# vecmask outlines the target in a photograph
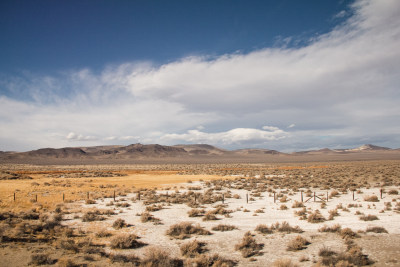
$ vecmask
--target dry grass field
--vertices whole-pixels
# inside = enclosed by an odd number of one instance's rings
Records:
[[[33,265],[56,266],[336,266],[400,266],[400,234],[400,161],[358,161],[354,162],[335,162],[282,164],[209,164],[95,165],[56,165],[50,166],[28,165],[0,165],[0,250],[1,266],[22,266]]]

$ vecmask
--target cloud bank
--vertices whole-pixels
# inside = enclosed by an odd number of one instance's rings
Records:
[[[355,146],[364,143],[372,143],[393,147],[400,147],[400,89],[400,2],[396,0],[355,1],[352,7],[352,16],[328,33],[312,38],[307,45],[300,47],[267,48],[244,54],[232,54],[215,57],[203,56],[186,57],[163,65],[156,65],[150,62],[137,62],[108,67],[98,74],[88,69],[64,72],[51,77],[26,73],[18,77],[1,77],[0,114],[0,150],[24,150],[42,147],[53,147],[108,144],[137,142],[170,144],[181,143],[210,143],[227,148],[244,147],[263,147],[281,150],[297,150],[310,148]]]

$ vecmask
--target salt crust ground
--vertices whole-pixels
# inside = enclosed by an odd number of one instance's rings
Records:
[[[224,200],[227,208],[234,211],[229,219],[218,214],[219,220],[215,221],[202,221],[201,217],[191,218],[187,213],[191,208],[183,204],[173,204],[151,214],[160,219],[163,225],[155,225],[150,222],[142,223],[137,215],[145,211],[145,206],[142,201],[133,202],[129,200],[136,195],[132,194],[124,197],[131,206],[127,208],[118,208],[106,206],[112,199],[98,200],[96,205],[87,205],[83,203],[74,203],[75,209],[78,204],[83,210],[96,208],[101,209],[108,209],[113,208],[120,214],[110,217],[107,221],[85,223],[78,219],[72,219],[66,222],[70,226],[81,229],[96,230],[106,228],[113,231],[112,224],[117,218],[121,218],[133,226],[119,230],[123,232],[135,233],[140,236],[142,241],[150,245],[139,249],[129,250],[119,250],[118,253],[133,253],[138,256],[143,256],[147,247],[154,246],[159,247],[169,252],[171,256],[181,257],[179,246],[183,243],[194,239],[205,242],[210,254],[217,253],[227,258],[238,260],[238,266],[269,266],[278,258],[289,258],[300,266],[311,266],[318,258],[318,250],[323,247],[328,247],[338,252],[345,250],[344,242],[337,234],[329,233],[321,233],[317,230],[324,224],[330,226],[339,223],[343,228],[348,227],[355,231],[361,230],[365,231],[367,227],[374,226],[384,227],[390,234],[380,234],[372,233],[362,234],[362,238],[355,240],[363,248],[363,252],[376,262],[373,266],[400,266],[400,214],[393,211],[379,212],[385,208],[384,202],[390,202],[394,199],[400,200],[397,195],[391,196],[384,193],[384,198],[377,202],[364,202],[364,196],[375,195],[380,196],[379,188],[361,189],[363,193],[356,193],[354,202],[351,191],[328,200],[326,208],[321,209],[321,201],[314,202],[313,197],[305,204],[307,209],[320,210],[325,219],[329,217],[328,211],[334,209],[341,203],[345,208],[349,204],[361,204],[363,207],[349,208],[349,212],[338,210],[340,215],[333,220],[314,224],[300,219],[293,214],[296,209],[291,207],[295,200],[301,201],[300,193],[293,194],[287,203],[274,202],[273,194],[265,193],[246,204],[246,190],[230,189],[231,193],[241,195],[240,199],[229,198]],[[311,243],[305,250],[294,252],[286,251],[288,241],[299,235],[294,233],[288,234],[279,233],[267,235],[263,235],[254,231],[257,225],[262,224],[269,225],[286,220],[292,227],[297,225],[305,231],[301,235],[307,238]],[[190,222],[198,224],[211,231],[211,227],[221,224],[228,224],[236,226],[238,230],[224,232],[212,231],[212,235],[206,236],[195,236],[189,239],[181,240],[172,239],[165,234],[170,226],[180,222]],[[239,242],[246,231],[251,231],[258,242],[264,244],[263,255],[254,257],[255,261],[243,258],[240,253],[234,249],[235,244]],[[378,216],[379,220],[371,221],[360,221],[359,215],[355,215],[355,211]],[[316,190],[317,196],[326,197],[326,191]],[[221,202],[211,205],[204,205],[205,210],[210,210]],[[283,203],[290,209],[286,210],[278,209]],[[309,261],[299,262],[301,257],[309,258]],[[202,185],[199,181],[189,185],[191,186]],[[263,213],[254,213],[259,209],[264,209]],[[244,208],[251,211],[244,213]],[[167,191],[157,191],[162,194]],[[309,198],[304,196],[304,201]],[[179,192],[185,192],[184,188]]]

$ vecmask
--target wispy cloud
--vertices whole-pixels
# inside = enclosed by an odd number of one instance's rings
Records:
[[[156,65],[149,62],[129,63],[105,68],[101,73],[95,73],[88,69],[67,72],[51,77],[26,73],[18,77],[4,77],[1,82],[2,92],[8,92],[0,95],[0,150],[27,149],[49,146],[57,147],[85,142],[85,145],[121,142],[148,142],[172,144],[180,140],[187,142],[212,142],[230,147],[246,143],[277,149],[300,149],[310,147],[357,145],[364,141],[393,147],[400,143],[400,94],[398,88],[400,81],[400,2],[395,0],[377,1],[355,1],[351,8],[351,16],[329,33],[315,37],[304,47],[291,47],[286,45],[276,48],[267,48],[246,54],[223,55],[218,57],[200,56],[184,58],[164,65]],[[289,135],[280,129],[291,129]],[[71,133],[79,133],[70,138],[65,138]],[[262,125],[274,125],[261,129]]]

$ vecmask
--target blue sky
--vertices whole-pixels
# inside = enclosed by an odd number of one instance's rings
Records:
[[[260,147],[289,151],[328,147],[335,148],[352,147],[367,143],[400,148],[399,72],[400,68],[400,3],[394,0],[336,1],[315,1],[0,1],[0,150],[28,150],[43,147],[85,146],[106,144],[157,143],[169,145],[181,143],[207,143],[226,148]]]
[[[293,36],[307,40],[311,36],[329,31],[339,21],[333,17],[346,8],[346,1],[236,1],[103,1],[48,1],[1,1],[1,22],[2,30],[0,52],[1,61],[0,70],[7,73],[15,73],[25,70],[41,73],[70,69],[89,68],[100,71],[107,65],[142,60],[150,60],[161,64],[191,55],[218,55],[237,52],[249,52],[267,47],[279,45],[281,39]]]

